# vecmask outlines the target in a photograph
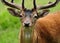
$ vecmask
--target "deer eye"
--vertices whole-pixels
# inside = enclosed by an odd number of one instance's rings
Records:
[[[37,18],[37,16],[34,16],[34,18]]]
[[[19,16],[22,17],[22,15]]]
[[[34,18],[37,18],[37,14],[34,14]]]
[[[20,17],[23,17],[23,14],[21,12]]]

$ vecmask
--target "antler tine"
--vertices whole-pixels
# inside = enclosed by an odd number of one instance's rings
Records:
[[[11,7],[21,10],[23,8],[20,6],[10,2],[8,2],[5,0],[1,0],[4,4],[10,7]],[[13,0],[11,1],[13,2]]]
[[[60,0],[56,0],[56,1],[46,5],[37,7],[38,10],[49,8],[57,6],[56,5],[59,1]]]
[[[24,4],[24,0],[22,0],[22,9],[26,8],[25,7]]]
[[[34,9],[36,9],[36,0],[33,0]]]
[[[11,3],[14,3],[14,0],[11,0]]]

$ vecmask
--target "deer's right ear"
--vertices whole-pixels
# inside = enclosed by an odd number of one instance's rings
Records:
[[[14,16],[15,16],[19,17],[19,15],[20,17],[19,12],[12,8],[7,8],[7,9],[11,15],[12,14]]]

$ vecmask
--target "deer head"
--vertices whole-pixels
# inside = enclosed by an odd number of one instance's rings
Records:
[[[56,6],[57,3],[58,3],[59,0],[57,0],[55,2],[50,3],[46,5],[43,5],[43,6],[38,6],[37,8],[35,0],[33,0],[33,5],[35,6],[32,9],[27,9],[27,8],[25,8],[25,6],[24,6],[24,0],[22,0],[22,5],[20,6],[20,5],[16,5],[15,3],[13,3],[13,0],[11,2],[9,2],[5,0],[2,0],[2,1],[6,5],[12,8],[7,8],[8,11],[13,15],[21,18],[21,22],[22,22],[23,26],[29,27],[32,26],[38,18],[43,17],[45,15],[48,14],[49,10],[47,8],[52,8],[53,7]],[[42,12],[38,13],[37,11],[39,10],[42,10]],[[42,9],[45,9],[45,10],[42,10]],[[17,10],[19,10],[17,11]],[[17,10],[16,9],[17,9]],[[19,11],[19,12],[18,12]]]

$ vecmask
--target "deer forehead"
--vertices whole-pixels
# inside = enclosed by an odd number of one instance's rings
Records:
[[[26,16],[31,16],[33,14],[32,10],[25,10],[24,12],[23,10],[21,14],[24,14]]]

